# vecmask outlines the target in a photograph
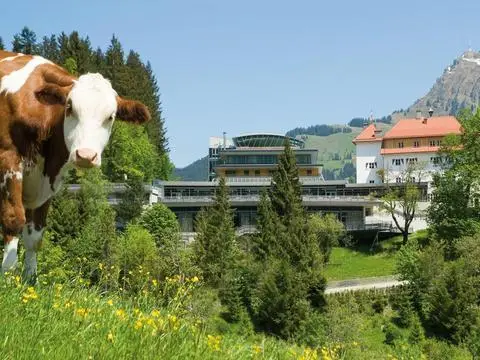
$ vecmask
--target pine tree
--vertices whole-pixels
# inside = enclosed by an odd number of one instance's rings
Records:
[[[45,58],[48,59],[53,62],[58,64],[60,60],[60,52],[56,36],[55,35],[51,35],[50,37],[45,36],[42,38],[42,42],[39,46],[39,54]]]
[[[19,34],[14,34],[14,39],[12,43],[13,48],[13,52],[21,53],[26,54],[38,54],[38,47],[36,35],[32,30],[25,26]]]
[[[278,223],[278,218],[272,208],[271,202],[266,191],[262,191],[257,212],[257,225],[258,233],[253,240],[253,252],[256,258],[261,261],[266,259],[271,253],[278,253],[276,239]]]
[[[197,232],[197,237],[195,243],[195,255],[197,264],[202,270],[205,280],[212,285],[218,285],[222,279],[222,276],[233,264],[235,249],[235,233],[233,217],[233,211],[229,200],[228,189],[224,178],[221,178],[219,184],[214,200],[214,204],[209,208],[200,212],[196,222]]]
[[[101,48],[99,46],[94,52],[92,55],[92,68],[93,66],[95,72],[98,72],[104,75],[106,75],[106,63],[105,56]]]
[[[0,50],[5,50],[5,48],[2,37],[0,37]]]
[[[288,140],[286,140],[285,143],[284,153],[280,157],[277,171],[273,175],[271,188],[269,193],[274,211],[283,219],[284,224],[288,226],[293,217],[302,213],[303,212],[301,192],[301,187],[298,170],[294,153]]]
[[[126,73],[124,54],[123,48],[121,44],[117,38],[113,35],[109,46],[105,54],[106,66],[106,76],[112,83],[113,88],[117,91],[120,96],[126,96],[128,93],[130,87]]]

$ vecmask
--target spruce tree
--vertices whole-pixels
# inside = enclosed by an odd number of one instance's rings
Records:
[[[202,210],[196,220],[197,236],[195,243],[195,256],[197,264],[200,268],[207,283],[216,286],[221,282],[223,275],[233,264],[235,249],[235,233],[233,215],[233,211],[229,200],[228,189],[224,178],[221,178],[219,184],[214,200],[214,204],[206,210]]]
[[[2,37],[0,37],[0,50],[5,50],[5,48]]]
[[[20,33],[14,34],[14,39],[12,43],[13,48],[13,52],[21,53],[26,54],[38,54],[38,49],[37,38],[35,33],[27,27],[25,26]]]
[[[278,253],[276,239],[278,222],[278,218],[272,208],[271,202],[266,191],[262,191],[257,209],[257,226],[258,234],[253,239],[253,252],[256,258],[261,261],[265,260],[269,255]]]
[[[45,58],[55,63],[60,63],[60,52],[56,36],[55,35],[51,35],[50,37],[45,36],[42,38],[42,42],[39,46],[39,54]]]

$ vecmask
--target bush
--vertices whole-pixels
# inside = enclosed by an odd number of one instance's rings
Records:
[[[170,249],[177,247],[180,239],[180,227],[175,215],[167,206],[161,203],[156,203],[144,212],[141,216],[139,222],[153,237],[157,246],[160,251],[164,250],[170,253]]]
[[[151,274],[155,278],[159,278],[160,274],[159,271],[160,261],[153,237],[149,232],[139,225],[131,225],[127,227],[125,234],[119,237],[117,247],[118,261],[118,265],[120,269],[119,278],[122,289],[131,291],[135,293],[140,291],[145,285],[142,277],[128,276],[140,268],[147,273]]]
[[[385,335],[385,343],[389,345],[394,345],[394,343],[402,339],[402,334],[400,330],[393,324],[389,322],[384,326],[383,331]]]

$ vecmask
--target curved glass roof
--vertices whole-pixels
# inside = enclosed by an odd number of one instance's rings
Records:
[[[304,148],[304,141],[283,135],[279,134],[259,133],[254,134],[247,134],[235,137],[232,139],[234,143],[235,147],[283,147],[286,139],[289,140],[292,147]]]

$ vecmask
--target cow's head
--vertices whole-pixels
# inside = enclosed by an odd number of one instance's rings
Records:
[[[63,130],[66,147],[69,152],[69,161],[82,168],[101,166],[101,155],[109,139],[114,121],[117,118],[124,121],[139,124],[150,120],[150,114],[146,106],[139,102],[120,98],[112,87],[109,81],[99,74],[93,74],[89,73],[81,76],[70,85],[62,86],[58,84],[48,85],[43,89],[44,99],[46,93],[49,102],[60,103],[65,106]]]

